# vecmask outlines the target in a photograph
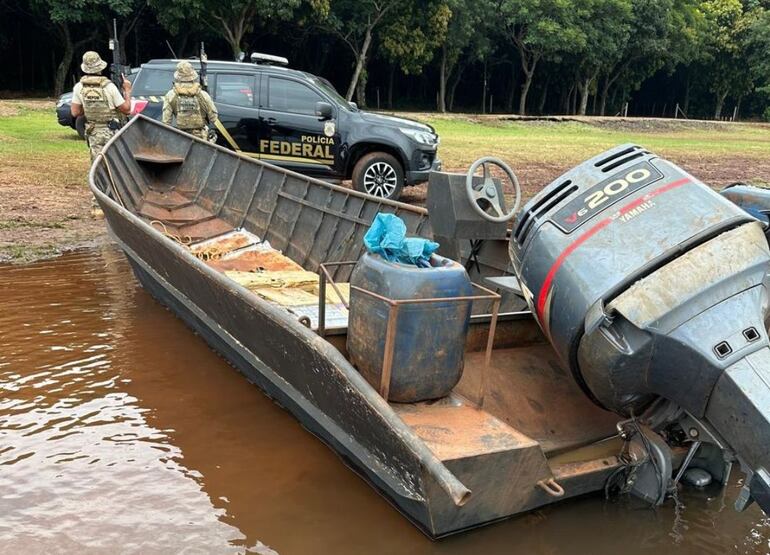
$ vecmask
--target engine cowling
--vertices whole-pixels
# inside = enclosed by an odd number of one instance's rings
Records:
[[[752,495],[767,509],[766,467],[770,464],[770,350],[765,324],[770,286],[770,252],[760,222],[677,166],[637,146],[625,144],[585,162],[550,184],[521,210],[514,222],[510,248],[512,260],[531,310],[550,342],[587,395],[600,405],[623,416],[639,415],[658,398],[676,404],[687,418],[695,418],[712,432],[717,442],[735,452],[750,474],[755,491]]]

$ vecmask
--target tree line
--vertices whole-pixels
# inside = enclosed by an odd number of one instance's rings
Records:
[[[195,57],[200,41],[205,41],[210,59],[236,59],[241,52],[262,51],[289,57],[293,66],[329,78],[345,96],[362,106],[477,111],[611,115],[628,111],[633,115],[722,118],[736,116],[770,119],[770,0],[0,0],[0,53],[7,69],[0,77],[0,88],[20,91],[47,90],[57,95],[70,87],[83,51],[90,48],[109,56],[106,46],[113,18],[117,18],[123,62],[137,65],[153,57]]]

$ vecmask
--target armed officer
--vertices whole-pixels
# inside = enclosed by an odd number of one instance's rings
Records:
[[[173,87],[164,97],[162,120],[164,124],[171,124],[174,116],[176,117],[176,127],[201,139],[213,142],[217,139],[214,132],[209,137],[209,126],[213,129],[218,119],[218,113],[213,101],[208,93],[203,90],[199,82],[198,74],[188,61],[181,61],[177,65],[174,75],[174,82]]]
[[[71,113],[74,118],[84,115],[87,122],[85,130],[92,162],[101,151],[104,146],[124,122],[131,109],[131,83],[122,75],[122,96],[117,86],[109,79],[100,73],[108,66],[95,51],[88,51],[83,55],[81,67],[84,75],[74,88],[71,104]]]

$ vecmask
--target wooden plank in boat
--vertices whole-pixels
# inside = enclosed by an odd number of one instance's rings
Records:
[[[334,289],[331,284],[327,283],[326,286],[326,296],[327,302],[338,303],[346,302],[349,306],[350,292],[350,283],[336,283],[337,288],[340,292],[342,296],[342,300]],[[320,292],[320,283],[313,290],[317,296]]]
[[[250,248],[248,249],[227,255],[220,259],[210,261],[208,265],[222,272],[229,271],[255,272],[260,270],[273,271],[303,271],[301,266],[288,257],[273,249],[254,249]]]
[[[311,329],[318,329],[319,299],[317,295],[301,289],[291,288],[261,288],[253,291],[258,295],[285,308],[298,317],[307,316],[311,324]],[[326,309],[326,327],[330,329],[337,328],[346,328],[348,323],[348,313],[343,304],[333,301],[327,296]]]
[[[318,275],[312,272],[303,271],[276,271],[254,272],[225,271],[225,275],[248,289],[254,290],[268,287],[277,288],[287,288],[291,287],[305,290],[312,293],[314,287],[317,287]]]
[[[252,246],[260,242],[259,237],[245,230],[235,230],[228,233],[199,242],[190,247],[191,252],[200,258],[206,259],[219,258],[239,249]]]
[[[265,287],[267,288],[253,289],[259,296],[283,306],[288,307],[300,306],[304,305],[317,306],[319,302],[318,296],[302,289],[294,288],[281,288]]]

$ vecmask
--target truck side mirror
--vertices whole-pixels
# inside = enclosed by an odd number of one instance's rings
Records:
[[[332,106],[326,102],[320,101],[315,104],[315,112],[316,116],[324,120],[331,119],[333,114],[332,110]]]

